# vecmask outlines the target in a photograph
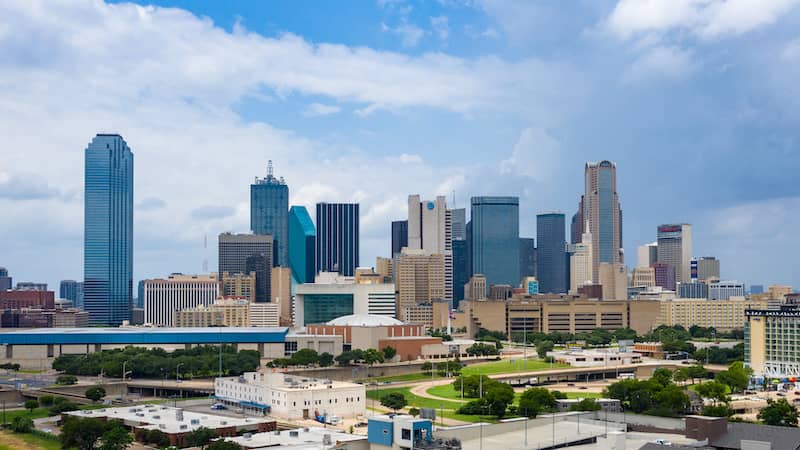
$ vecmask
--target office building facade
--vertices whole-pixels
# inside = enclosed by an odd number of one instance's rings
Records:
[[[632,270],[631,287],[650,288],[656,286],[655,273],[655,269],[651,267],[637,267]]]
[[[359,264],[359,205],[355,203],[317,203],[316,208],[317,240],[316,239],[315,266],[315,272],[336,272],[346,276],[353,276]]]
[[[665,290],[674,291],[676,290],[676,276],[675,267],[669,264],[661,263],[653,263],[652,269],[653,267],[656,286],[659,286]]]
[[[119,134],[97,134],[85,150],[84,221],[84,309],[88,312],[91,325],[116,326],[131,318],[133,281],[132,277],[133,255],[133,207],[134,185],[134,156],[127,144]]]
[[[520,238],[520,280],[521,280],[527,277],[537,277],[537,251],[534,238]]]
[[[451,208],[452,234],[452,240],[466,240],[466,208]]]
[[[236,273],[248,274],[247,267],[247,258],[254,255],[267,253],[273,255],[273,243],[272,236],[268,235],[221,233],[218,239],[218,263],[219,273],[237,274]]]
[[[707,256],[703,257],[697,258],[697,279],[701,281],[711,282],[712,281],[719,281],[721,276],[720,273],[720,261],[714,257]]]
[[[391,225],[391,234],[392,238],[391,247],[391,255],[393,256],[400,253],[403,248],[408,246],[408,220],[403,220],[399,221],[393,221]]]
[[[0,267],[0,291],[11,290],[13,281],[13,278],[9,274],[8,270],[4,267]]]
[[[596,163],[586,163],[584,176],[585,190],[579,205],[579,213],[576,218],[577,222],[575,233],[579,230],[582,234],[587,223],[593,239],[592,245],[593,251],[593,281],[597,282],[599,278],[599,263],[622,263],[622,212],[616,187],[616,164],[606,160]]]
[[[413,250],[407,249],[398,259],[397,277],[396,282],[398,319],[405,322],[410,321],[409,310],[421,303],[429,303],[434,300],[444,300],[446,293],[446,279],[444,259],[444,255],[428,253],[424,250]]]
[[[441,254],[443,258],[445,281],[445,287],[444,300],[453,300],[452,215],[452,211],[448,210],[444,196],[439,196],[433,201],[426,200],[422,202],[419,195],[409,195],[408,200],[408,250],[413,251],[420,250],[430,255]]]
[[[641,268],[646,268],[651,267],[654,263],[658,262],[657,254],[658,246],[657,242],[647,244],[637,247],[637,260],[636,267]]]
[[[665,224],[657,227],[657,259],[659,263],[671,265],[675,268],[676,278],[677,282],[687,283],[691,281],[692,237],[692,230],[690,224]]]
[[[293,309],[293,322],[295,326],[300,327],[310,324],[318,324],[325,323],[339,317],[354,314],[369,314],[396,318],[395,284],[382,283],[358,284],[353,277],[347,277],[336,273],[322,272],[315,277],[315,283],[296,285]]]
[[[272,284],[271,284],[273,256],[271,252],[263,252],[247,256],[245,266],[245,273],[251,274],[255,274],[255,303],[266,303],[271,301]]]
[[[273,174],[272,162],[268,161],[267,174],[264,178],[256,178],[250,188],[251,224],[251,231],[257,235],[268,235],[272,236],[274,265],[288,267],[288,223],[289,207],[288,203],[289,189],[282,177],[277,179]]]
[[[602,263],[599,269],[600,281],[602,288],[602,300],[624,300],[628,298],[627,291],[628,283],[627,270],[623,264],[619,263]]]
[[[565,215],[560,213],[537,214],[537,239],[538,243],[537,256],[537,269],[540,293],[566,293],[568,288],[566,280],[567,267],[566,256]]]
[[[152,279],[144,280],[144,323],[156,326],[170,327],[174,326],[175,312],[200,306],[206,307],[213,304],[219,295],[219,281],[216,274],[198,275],[190,275],[174,274],[165,279]]]
[[[698,282],[692,282],[688,283],[679,283],[678,288],[679,297],[683,298],[708,299],[708,285],[704,283]]]
[[[73,302],[73,306],[77,304],[78,296],[78,282],[74,280],[63,280],[58,284],[60,284],[59,289],[60,298],[70,300]]]
[[[460,300],[464,300],[464,286],[469,280],[469,268],[468,245],[468,241],[464,240],[453,240],[452,244],[453,260],[453,304],[455,308]]]
[[[800,377],[800,354],[797,350],[800,346],[800,308],[796,304],[781,305],[779,310],[769,309],[748,309],[744,312],[746,317],[745,334],[745,365],[750,367],[753,371],[753,375],[758,378],[772,378],[783,379]]]
[[[288,225],[289,253],[289,266],[292,272],[292,276],[296,284],[313,282],[315,273],[315,253],[316,231],[311,218],[306,208],[302,206],[292,206],[289,211]]]
[[[470,238],[472,273],[485,275],[488,285],[495,284],[507,284],[513,286],[518,286],[520,281],[518,277],[519,273],[519,198],[506,196],[496,197],[471,197],[471,217],[469,230]]]
[[[571,244],[571,254],[569,258],[570,272],[570,284],[569,293],[576,293],[580,287],[586,284],[592,284],[593,271],[592,266],[593,262],[592,241],[591,233],[585,228],[588,231],[584,232],[579,243]]]
[[[227,298],[245,299],[249,302],[256,303],[256,278],[255,273],[247,273],[249,274],[224,272],[219,274],[220,284],[220,296]],[[143,293],[141,298],[144,298]]]
[[[743,297],[745,294],[745,284],[737,281],[717,281],[709,284],[708,291],[709,293],[708,298],[711,300],[727,300],[733,297]]]

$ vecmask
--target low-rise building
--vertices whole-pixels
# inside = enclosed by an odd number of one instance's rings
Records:
[[[380,340],[394,340],[414,337],[425,336],[425,327],[417,324],[406,324],[396,319],[384,316],[358,314],[340,317],[323,324],[308,325],[306,329],[309,334],[324,335],[342,335],[345,350],[358,349],[380,349]]]
[[[627,352],[621,352],[614,350],[567,350],[563,351],[553,351],[547,352],[547,356],[552,357],[555,361],[567,364],[574,367],[597,367],[636,364],[641,362],[641,356],[639,353]]]
[[[598,398],[593,400],[601,407],[600,411],[615,412],[620,412],[622,411],[620,399]],[[584,399],[576,398],[569,399],[556,399],[558,413],[559,412],[563,412],[570,411],[571,407],[577,404]]]
[[[185,435],[202,427],[210,429],[216,432],[218,436],[236,436],[245,432],[265,432],[277,429],[276,422],[268,419],[251,417],[241,418],[215,415],[206,412],[200,413],[163,405],[145,404],[143,405],[66,412],[64,415],[81,418],[93,418],[103,420],[119,420],[124,426],[132,431],[137,440],[142,441],[145,433],[150,430],[158,430],[166,434],[173,446],[184,447],[184,439]]]
[[[214,304],[206,306],[202,305],[192,308],[175,311],[175,327],[245,327],[250,326],[249,310],[250,302],[246,299],[218,299]],[[279,326],[275,324],[271,326]]]
[[[663,344],[660,342],[639,342],[634,344],[634,351],[644,356],[653,358],[658,359],[663,359],[664,355]]]
[[[269,414],[282,419],[312,419],[325,416],[330,417],[350,418],[364,415],[366,411],[366,394],[364,385],[359,384],[298,376],[275,372],[248,372],[239,377],[215,378],[215,396],[219,401],[251,411]]]
[[[712,300],[727,300],[733,297],[745,297],[745,284],[737,281],[718,281],[709,283],[708,292],[708,298]]]
[[[768,301],[747,299],[743,297],[732,297],[727,300],[721,301],[715,301],[704,299],[677,299],[660,302],[660,312],[657,324],[671,326],[680,325],[687,329],[694,325],[705,327],[713,327],[720,331],[727,331],[744,328],[746,319],[745,310],[750,309],[764,309],[768,307]]]
[[[257,433],[225,438],[226,441],[234,442],[244,449],[248,450],[263,449],[267,448],[281,450],[303,450],[327,448],[346,448],[350,450],[371,450],[366,436],[342,432],[332,428],[311,427],[288,430],[284,430],[277,432]]]
[[[419,419],[405,415],[380,415],[370,417],[368,423],[368,440],[373,450],[413,448],[433,448],[429,445],[434,442],[433,427],[431,421],[427,419]],[[458,448],[460,449],[460,442]]]

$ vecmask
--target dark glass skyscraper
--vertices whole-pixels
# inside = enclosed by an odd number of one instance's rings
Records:
[[[540,293],[565,293],[568,289],[566,277],[567,269],[565,229],[565,215],[560,213],[537,214],[537,239],[538,243],[537,256],[537,267]]]
[[[78,295],[78,282],[71,280],[61,280],[59,288],[59,298],[66,299],[72,301],[74,306],[77,305]]]
[[[12,277],[10,277],[6,268],[4,267],[0,267],[0,291],[11,290],[13,281]]]
[[[117,134],[97,134],[85,151],[84,290],[84,308],[89,314],[89,324],[94,325],[118,326],[125,320],[131,320],[132,296],[133,225],[134,155],[122,137]]]
[[[289,190],[283,178],[276,178],[273,174],[272,162],[268,161],[267,176],[263,178],[256,178],[250,189],[251,215],[251,229],[254,234],[263,235],[268,234],[272,236],[274,253],[274,264],[283,267],[289,267],[288,256],[288,207]]]
[[[537,268],[535,240],[534,238],[519,238],[520,247],[519,245],[520,271],[520,280],[526,277],[533,276],[533,277],[537,276]]]
[[[359,264],[359,204],[327,203],[317,203],[316,208],[316,215],[317,233],[315,259],[315,269],[317,273],[323,271],[338,272],[346,276],[353,276],[356,268]]]
[[[271,286],[272,264],[273,257],[270,251],[247,256],[245,264],[245,273],[255,273],[256,279],[255,285],[256,285],[255,301],[259,303],[266,303],[271,301]]]
[[[469,270],[468,245],[466,240],[452,240],[453,266],[453,308],[457,307],[459,301],[464,300],[464,286],[469,280]]]
[[[295,283],[313,283],[315,274],[315,250],[316,232],[311,218],[306,208],[302,206],[292,206],[289,211],[289,263]]]
[[[483,274],[487,280],[487,287],[496,284],[506,284],[512,286],[519,286],[518,276],[520,272],[519,265],[519,202],[518,197],[484,197],[471,197],[471,220],[470,231],[471,235],[472,269],[472,274]]]
[[[402,220],[400,221],[393,221],[391,225],[392,227],[392,244],[391,255],[393,256],[400,253],[403,247],[408,247],[408,220]]]

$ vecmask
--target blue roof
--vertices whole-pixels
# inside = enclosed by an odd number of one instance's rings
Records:
[[[307,236],[315,236],[316,234],[315,228],[311,218],[305,206],[290,206],[289,214],[295,216],[302,229],[303,233]]]
[[[188,344],[283,343],[288,332],[287,327],[271,328],[252,327],[248,328],[222,327],[200,328],[95,328],[46,328],[0,333],[0,345],[36,345],[117,344]]]

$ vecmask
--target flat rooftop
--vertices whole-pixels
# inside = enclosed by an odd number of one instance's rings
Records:
[[[240,377],[228,377],[227,379],[232,381],[239,382],[243,384],[268,386],[273,389],[287,391],[325,390],[329,389],[346,388],[363,388],[363,385],[354,383],[294,375],[277,372],[273,373],[249,372]]]
[[[322,445],[326,435],[329,436],[331,444],[358,441],[366,441],[368,437],[361,435],[355,435],[319,427],[313,427],[309,428],[300,428],[293,430],[286,430],[277,432],[254,433],[250,437],[242,436],[231,438],[226,438],[227,441],[235,442],[246,449],[258,449],[277,446],[299,450],[317,450],[328,447]]]
[[[88,327],[84,328],[42,328],[18,331],[0,332],[0,345],[51,345],[112,344],[182,344],[283,343],[289,329],[285,327],[268,328],[256,327],[216,327],[194,328],[159,328],[137,327],[103,328]]]
[[[222,416],[211,414],[188,411],[178,408],[155,404],[142,405],[114,408],[108,408],[92,410],[70,411],[65,414],[85,418],[103,418],[121,420],[128,426],[146,429],[158,429],[166,433],[179,433],[191,431],[201,427],[213,429],[224,427],[235,427],[239,429],[255,429],[261,423],[269,423],[274,421],[266,418],[239,418]],[[178,417],[182,414],[182,418]]]

